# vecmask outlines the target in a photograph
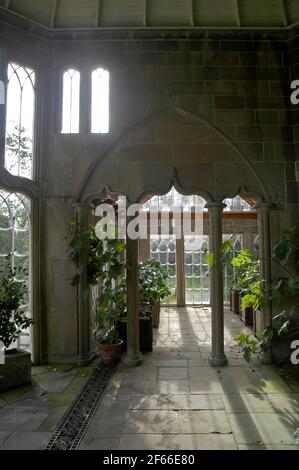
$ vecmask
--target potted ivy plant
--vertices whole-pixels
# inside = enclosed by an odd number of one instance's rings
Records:
[[[268,286],[261,285],[261,298],[272,302],[272,306],[276,311],[270,326],[257,334],[256,335],[257,339],[252,338],[251,335],[242,332],[235,338],[242,350],[245,359],[249,362],[253,353],[270,350],[276,362],[289,362],[291,354],[291,344],[293,340],[299,340],[299,334],[298,316],[299,306],[299,278],[298,273],[299,263],[298,259],[299,249],[296,242],[295,229],[287,229],[282,232],[282,236],[274,245],[272,249],[272,260],[279,266],[282,276],[276,276]]]
[[[160,319],[160,304],[162,300],[171,294],[170,290],[167,285],[168,274],[166,269],[162,267],[160,262],[152,258],[150,258],[140,263],[139,268],[139,292],[141,308],[145,309],[148,305],[152,313],[153,323],[153,327],[158,327]]]
[[[70,249],[69,258],[76,263],[76,272],[71,281],[71,286],[79,286],[81,275],[83,268],[78,262],[80,255],[84,250],[88,249],[87,270],[88,286],[97,286],[98,294],[94,304],[96,325],[99,332],[97,346],[100,353],[101,362],[106,365],[113,365],[119,361],[121,356],[121,350],[123,341],[118,336],[118,324],[120,320],[126,313],[126,295],[124,254],[125,248],[125,244],[120,240],[116,238],[108,238],[104,239],[98,238],[95,231],[95,227],[79,225],[75,220],[71,220],[69,229],[71,238],[70,243]],[[87,300],[89,296],[89,290],[85,292],[78,293],[82,298]]]
[[[231,259],[231,264],[235,271],[235,275],[238,279],[240,300],[240,318],[244,321],[246,326],[250,326],[253,325],[253,319],[254,311],[260,308],[262,297],[260,277],[259,261],[248,250],[244,249]]]
[[[12,347],[24,329],[26,329],[32,324],[32,320],[28,316],[22,307],[25,302],[25,298],[27,291],[25,283],[20,281],[24,275],[24,267],[12,268],[9,257],[0,263],[0,341],[4,346],[4,352],[3,361],[0,361],[0,392],[10,388],[31,383],[31,356],[29,352]]]

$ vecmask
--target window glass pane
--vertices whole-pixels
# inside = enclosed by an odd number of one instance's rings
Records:
[[[33,151],[34,129],[35,99],[35,72],[31,69],[11,62],[8,66],[7,110],[6,119],[6,137],[5,160],[5,166],[8,171],[14,175],[30,178],[32,178],[32,159]]]
[[[92,72],[92,89],[91,112],[91,133],[109,133],[109,72],[101,68],[98,68]]]
[[[199,236],[184,236],[185,258],[185,296],[186,304],[208,304],[210,301],[210,295],[208,271],[209,267],[206,260],[209,241],[208,236],[203,235]]]
[[[163,303],[168,304],[176,304],[176,244],[174,236],[155,235],[151,237],[151,257],[160,262],[163,267],[167,269],[169,276],[167,283],[168,286],[171,291],[171,295],[167,298],[163,300]]]
[[[30,293],[30,203],[29,199],[25,196],[15,193],[10,193],[0,190],[0,262],[9,257],[13,268],[21,266],[25,269],[25,274],[18,281],[26,284],[28,288],[26,298],[24,304],[21,308],[26,311],[28,316],[31,316]],[[30,330],[28,329],[22,332],[16,344],[11,347],[17,347],[30,351]]]
[[[167,211],[175,207],[181,207],[185,210],[190,210],[192,207],[197,206],[198,210],[207,210],[204,208],[206,201],[201,197],[196,195],[184,196],[177,192],[175,188],[172,188],[167,194],[159,196],[154,196],[147,201],[143,206],[144,210],[148,210]]]
[[[70,69],[65,71],[63,75],[63,100],[62,123],[62,133],[78,133],[79,131],[80,98],[80,73],[74,69]]]

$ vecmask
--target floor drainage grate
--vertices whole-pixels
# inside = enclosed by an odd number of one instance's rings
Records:
[[[115,369],[107,367],[102,367],[96,369],[79,395],[68,410],[59,423],[53,435],[44,450],[74,450],[78,448],[82,439],[83,438],[104,393],[106,387]]]

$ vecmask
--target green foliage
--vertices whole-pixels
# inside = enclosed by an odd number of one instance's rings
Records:
[[[32,324],[32,321],[21,308],[24,303],[24,301],[27,289],[24,283],[16,280],[25,276],[24,268],[21,267],[12,269],[9,258],[8,256],[0,265],[0,339],[6,348],[9,348],[12,343],[17,340],[22,331],[27,328]]]
[[[256,352],[258,347],[261,350],[265,350],[271,347],[273,341],[278,339],[282,336],[290,337],[294,335],[298,334],[298,327],[296,323],[296,319],[298,315],[299,299],[299,276],[297,276],[298,262],[296,258],[298,254],[298,248],[295,242],[295,229],[283,230],[281,239],[276,242],[273,246],[272,253],[272,259],[286,272],[286,277],[275,277],[269,286],[264,286],[261,296],[271,301],[276,308],[286,302],[291,306],[284,308],[277,314],[273,318],[272,325],[263,331],[258,337],[258,341],[255,345],[254,340],[244,339],[246,337],[242,333],[235,338],[243,350],[245,359],[250,358],[252,353]],[[247,293],[243,298],[242,302],[242,306],[253,306],[253,308],[259,308],[259,303],[255,303],[255,299],[260,296],[259,288],[255,291],[255,285],[254,281],[251,285],[251,294]],[[290,268],[295,257],[295,274]]]
[[[69,243],[70,249],[69,257],[76,265],[76,271],[71,283],[72,286],[79,286],[81,277],[84,270],[85,266],[79,262],[85,253],[87,258],[86,271],[89,285],[99,286],[99,293],[96,303],[96,321],[100,329],[104,331],[102,341],[111,344],[117,339],[117,324],[126,311],[126,296],[125,267],[124,258],[125,244],[117,239],[99,239],[96,235],[94,227],[78,225],[76,220],[71,220],[69,230],[71,239]],[[79,291],[79,297],[84,300],[88,300],[89,291]]]
[[[6,149],[8,150],[14,161],[13,166],[18,164],[20,167],[20,169],[27,172],[31,170],[32,157],[31,144],[31,139],[26,136],[26,129],[19,126],[15,126],[14,132],[8,135],[6,139]]]
[[[166,269],[162,267],[161,263],[159,261],[152,259],[147,259],[139,264],[139,295],[141,303],[149,303],[151,307],[157,302],[169,296],[171,293],[170,289],[167,286],[168,273]]]
[[[250,362],[252,354],[257,351],[256,350],[258,345],[258,342],[254,339],[253,339],[251,335],[243,332],[241,332],[237,337],[236,335],[235,339],[238,344],[241,348],[244,356],[244,359],[248,362]]]

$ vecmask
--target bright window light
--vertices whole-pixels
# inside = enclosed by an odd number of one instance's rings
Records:
[[[23,177],[32,178],[32,159],[33,151],[34,129],[35,99],[35,72],[30,68],[13,63],[8,64],[8,73],[6,129],[5,164],[6,169],[14,175]]]
[[[77,70],[69,69],[63,73],[63,99],[62,122],[62,133],[79,133],[79,124],[80,102],[80,74]]]
[[[109,133],[109,72],[101,68],[98,68],[92,72],[92,88],[91,111],[91,133]]]

